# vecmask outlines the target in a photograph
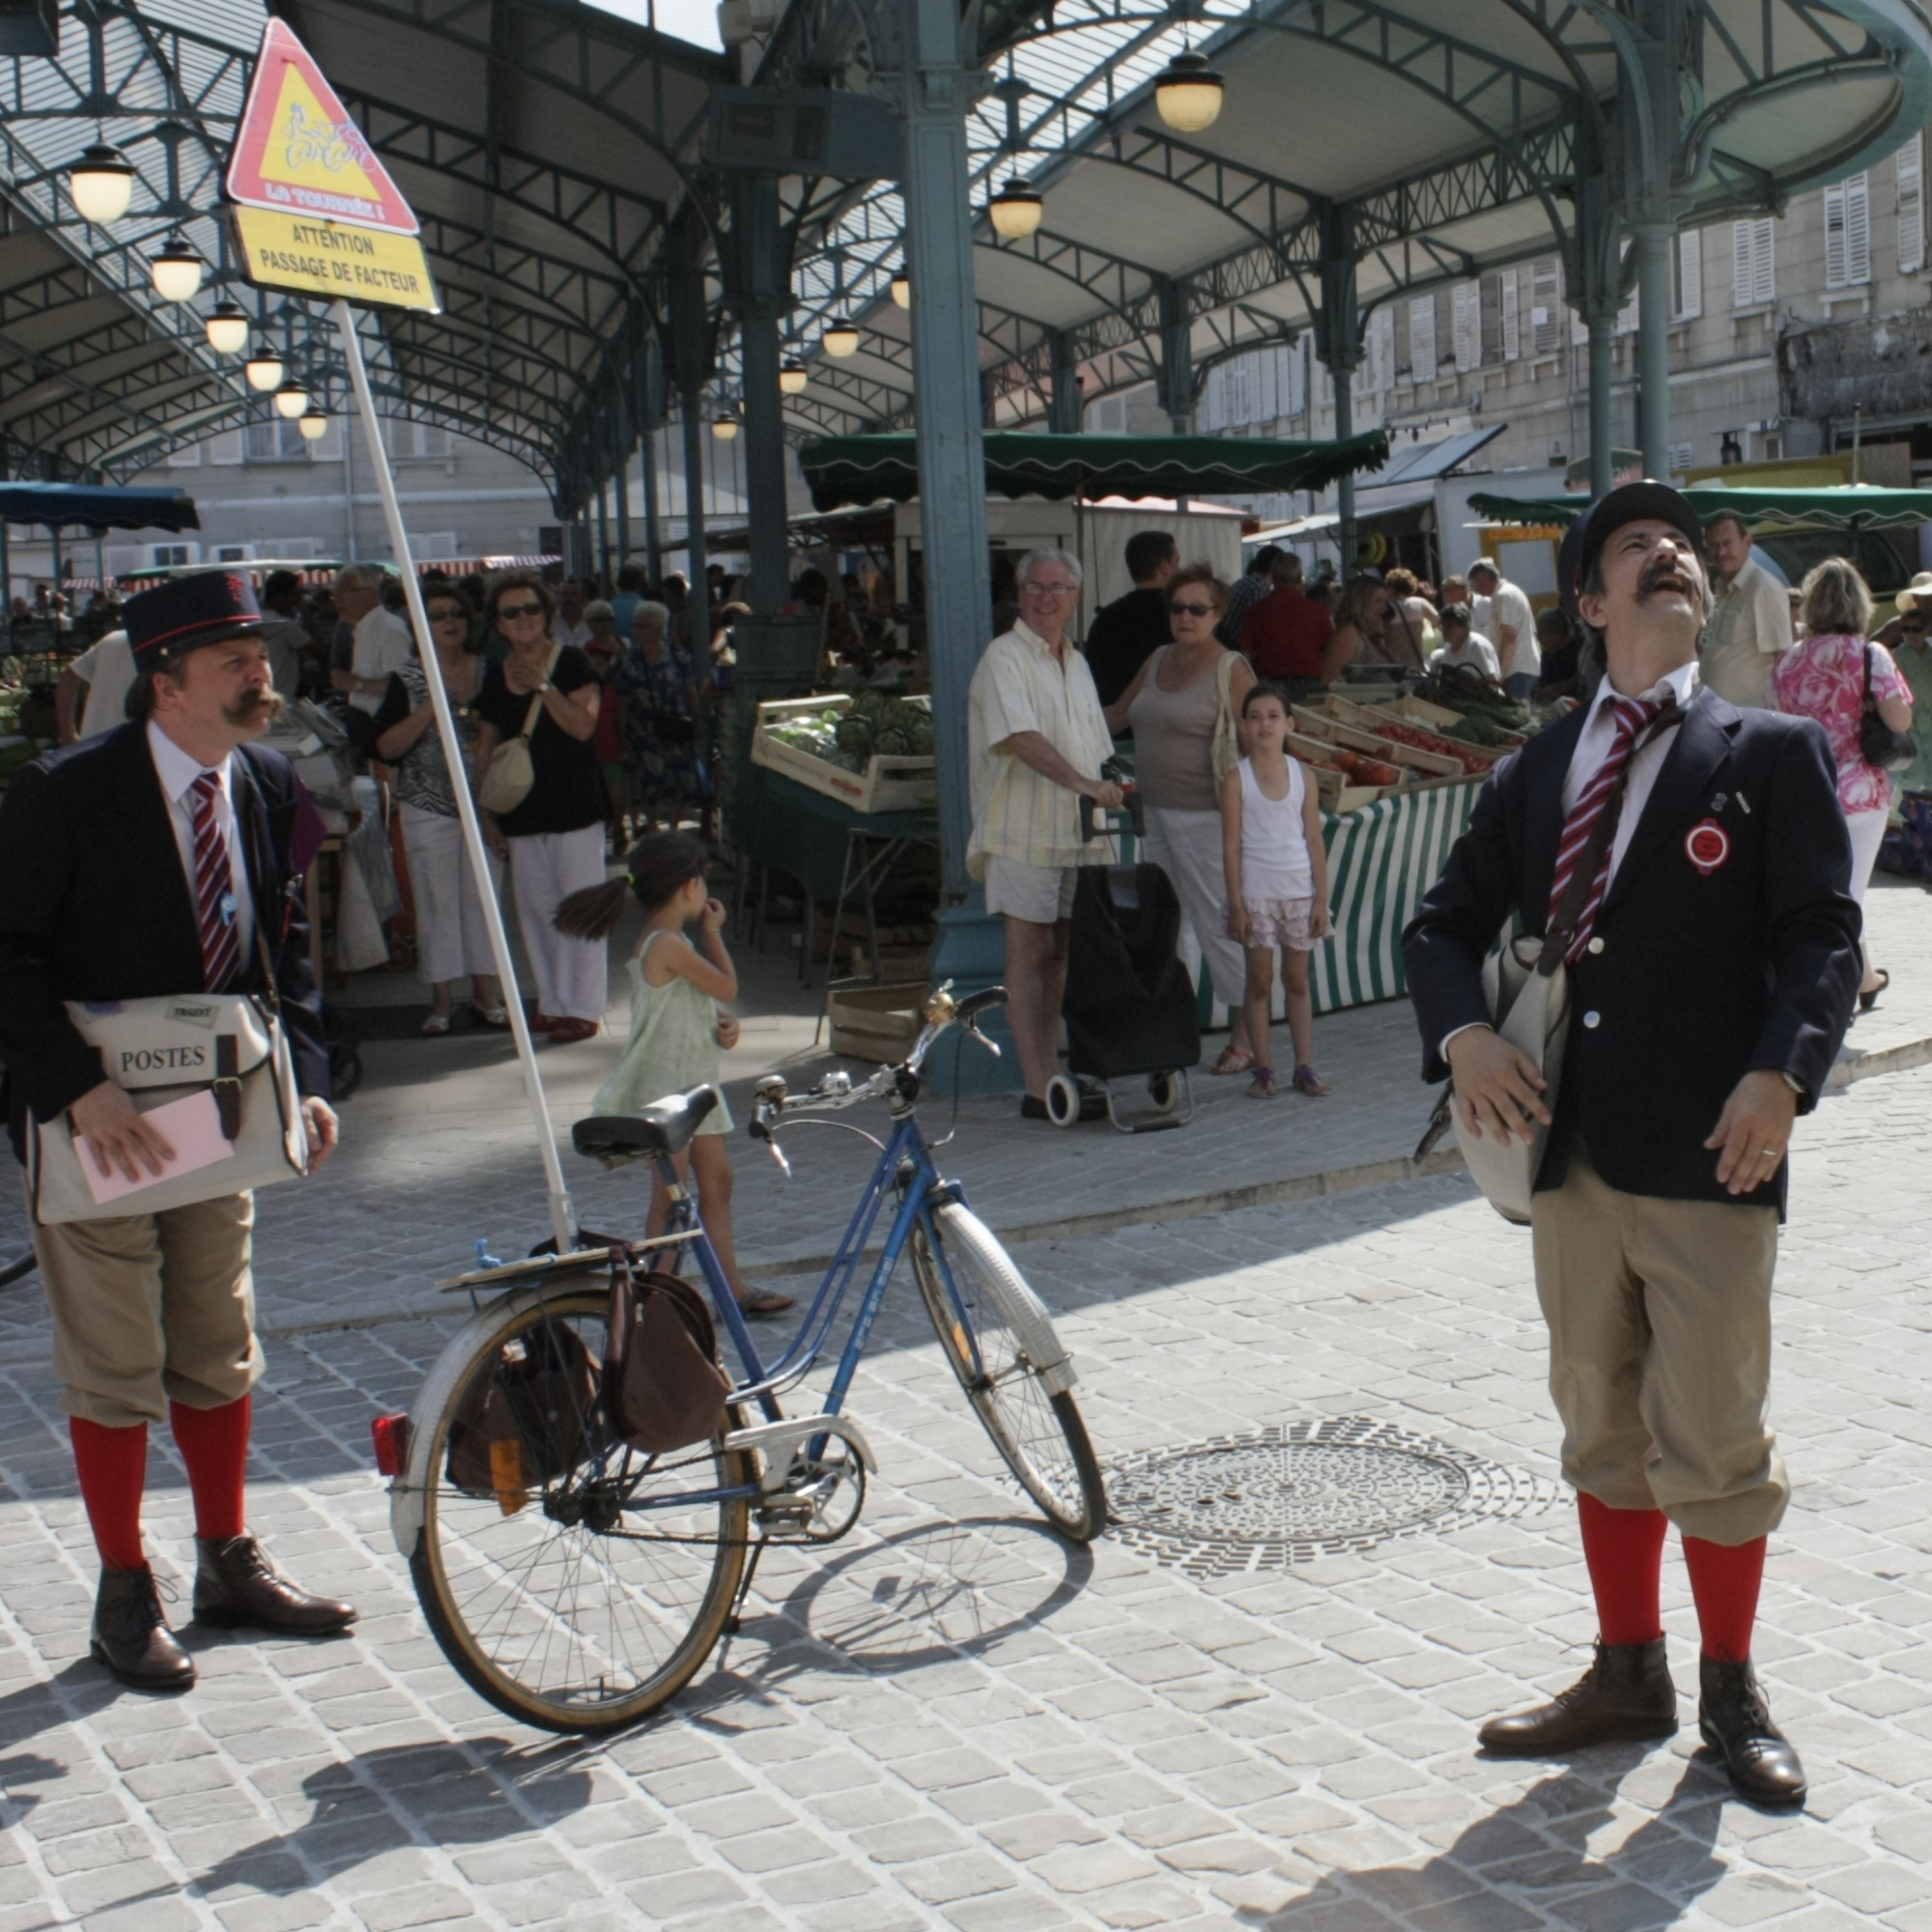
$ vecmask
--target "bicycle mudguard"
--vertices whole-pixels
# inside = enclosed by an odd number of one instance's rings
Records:
[[[879,1465],[866,1435],[855,1421],[838,1414],[822,1413],[811,1416],[781,1419],[733,1431],[725,1435],[723,1446],[727,1451],[757,1451],[765,1458],[760,1489],[768,1495],[783,1488],[793,1457],[804,1442],[816,1435],[829,1435],[850,1445],[867,1472],[876,1473]]]
[[[990,1230],[959,1200],[945,1200],[935,1206],[932,1212],[943,1236],[952,1236],[959,1247],[972,1247],[986,1270],[987,1285],[1001,1304],[1001,1311],[1038,1376],[1039,1385],[1051,1396],[1073,1388],[1078,1378],[1070,1355],[1059,1340],[1050,1316]]]

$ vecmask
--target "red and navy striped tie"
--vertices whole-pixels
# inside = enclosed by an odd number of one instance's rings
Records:
[[[216,814],[215,803],[221,787],[218,774],[204,771],[194,780],[192,810],[197,905],[207,991],[221,992],[231,984],[239,965],[240,952],[236,926],[234,886],[228,844]]]
[[[1550,903],[1550,920],[1556,919],[1581,855],[1608,801],[1621,790],[1636,740],[1645,727],[1665,709],[1665,701],[1613,698],[1616,727],[1608,756],[1577,799],[1566,821],[1556,862]],[[1574,963],[1582,956],[1608,886],[1614,838],[1604,853],[1592,887],[1586,897],[1565,955],[1567,962]]]

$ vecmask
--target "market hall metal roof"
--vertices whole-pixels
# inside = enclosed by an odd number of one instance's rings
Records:
[[[983,380],[998,421],[1039,420],[1055,364],[1083,371],[1091,393],[1157,376],[1178,332],[1193,368],[1306,327],[1320,300],[1321,262],[1347,247],[1364,305],[1555,249],[1571,232],[1577,183],[1605,170],[1605,102],[1625,85],[1622,43],[1651,15],[1676,20],[1688,144],[1698,170],[1676,198],[1688,223],[1777,205],[1793,189],[1853,172],[1932,117],[1932,22],[1909,0],[1194,0],[1157,11],[1141,0],[973,0],[981,58],[1001,83],[971,117],[975,198],[1016,170],[1045,192],[1046,221],[1027,242],[999,242],[981,216],[975,257]],[[737,63],[570,0],[288,0],[281,8],[317,55],[421,214],[446,314],[363,321],[384,407],[494,441],[528,460],[572,509],[633,447],[668,277],[698,274],[715,315],[721,196],[698,167],[711,87],[737,76]],[[223,287],[180,309],[153,296],[145,262],[176,225],[217,266],[219,174],[265,15],[256,0],[67,0],[59,58],[0,60],[0,436],[8,468],[119,476],[242,416],[250,406],[236,366],[207,349],[201,322]],[[903,253],[895,185],[818,181],[786,184],[793,222],[791,351],[809,353],[810,385],[786,407],[795,431],[837,432],[905,423],[912,397],[908,322],[885,293]],[[849,0],[792,0],[762,61],[759,81],[887,86]],[[1152,78],[1188,40],[1228,75],[1226,110],[1204,134],[1174,136],[1153,112]],[[78,222],[62,173],[83,147],[105,136],[141,167],[134,209],[107,234]],[[324,390],[338,379],[307,303],[271,303],[272,330]],[[810,352],[825,320],[858,312],[867,334],[850,362]],[[733,381],[727,324],[722,384]]]
[[[1675,197],[1685,226],[1779,207],[1790,192],[1857,171],[1932,117],[1932,20],[1909,0],[1222,0],[1160,11],[1130,0],[1056,0],[1042,18],[993,27],[985,50],[1004,85],[979,104],[973,128],[976,201],[1014,172],[1045,194],[1044,224],[1029,242],[1002,242],[981,214],[975,252],[984,380],[1003,424],[1045,416],[1054,358],[1084,371],[1090,395],[1160,375],[1162,328],[1184,327],[1194,368],[1308,327],[1319,303],[1324,242],[1355,254],[1360,306],[1562,249],[1574,233],[1576,184],[1610,165],[1605,103],[1626,84],[1620,59],[1643,20],[1674,15],[1687,148],[1698,171]],[[886,183],[806,227],[797,282],[803,307],[822,319],[854,314],[868,331],[858,355],[835,365],[820,355],[795,412],[801,425],[832,430],[903,420],[911,399],[908,318],[885,297],[903,221],[895,188]],[[1151,100],[1153,76],[1189,42],[1227,76],[1224,110],[1209,130],[1182,138],[1164,128]],[[801,28],[773,47],[767,73],[810,66],[812,38]]]
[[[636,439],[639,348],[655,324],[649,282],[670,214],[692,197],[692,168],[713,84],[730,75],[725,58],[572,0],[290,0],[277,8],[313,51],[417,212],[445,311],[438,317],[364,312],[365,348],[384,408],[490,440],[521,456],[555,484],[566,453],[616,462]],[[341,407],[340,367],[322,306],[220,285],[213,270],[229,260],[218,215],[221,177],[267,14],[254,0],[68,0],[58,59],[0,59],[0,189],[11,233],[0,233],[0,437],[8,469],[122,475],[267,406],[246,393],[238,359],[217,357],[205,341],[205,315],[224,296],[267,317],[267,340],[291,352],[291,370]],[[82,223],[69,199],[64,172],[84,147],[103,138],[122,147],[141,175],[128,215],[106,231]],[[178,227],[212,268],[192,305],[166,304],[153,293],[146,261]]]

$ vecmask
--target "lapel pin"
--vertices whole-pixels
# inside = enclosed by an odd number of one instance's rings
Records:
[[[1701,875],[1708,877],[1726,862],[1730,855],[1731,842],[1726,831],[1713,818],[1707,818],[1691,829],[1684,842],[1689,861]]]
[[[1727,801],[1727,794],[1720,792],[1712,799],[1710,810],[1714,814],[1722,811]]]
[[[1737,802],[1744,812],[1749,814],[1751,810],[1747,797],[1740,791],[1736,796]]]

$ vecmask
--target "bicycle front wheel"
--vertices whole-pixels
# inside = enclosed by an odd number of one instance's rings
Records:
[[[458,1336],[429,1378],[414,1424],[408,1482],[418,1487],[420,1528],[405,1551],[426,1618],[445,1656],[473,1690],[516,1719],[565,1733],[605,1733],[634,1722],[674,1695],[698,1669],[724,1631],[747,1559],[749,1496],[757,1484],[751,1457],[713,1441],[653,1460],[612,1438],[600,1397],[608,1295],[588,1288],[515,1296],[488,1311]]]
[[[1071,1373],[1045,1310],[994,1235],[960,1203],[945,1202],[912,1234],[911,1250],[916,1279],[946,1357],[994,1445],[1018,1482],[1055,1528],[1082,1544],[1099,1534],[1106,1521],[1105,1485],[1070,1386]]]

